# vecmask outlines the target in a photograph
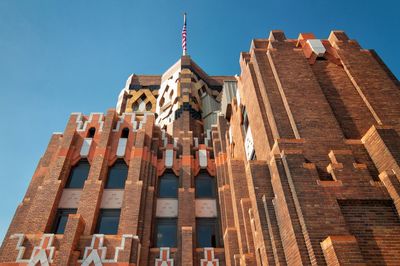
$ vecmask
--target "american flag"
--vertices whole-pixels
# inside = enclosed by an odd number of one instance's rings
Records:
[[[187,46],[187,41],[186,36],[187,38],[186,22],[186,12],[184,15],[184,23],[182,31],[182,43],[183,55],[186,55],[187,48],[186,44]]]

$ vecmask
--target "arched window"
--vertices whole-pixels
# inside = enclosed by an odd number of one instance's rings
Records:
[[[128,138],[129,134],[129,129],[128,128],[124,128],[122,131],[121,136],[121,138]]]
[[[177,176],[172,172],[166,172],[164,175],[159,178],[158,189],[158,197],[161,198],[177,198],[178,196],[178,190],[179,180]]]
[[[196,198],[215,198],[216,196],[216,191],[215,186],[216,188],[215,182],[215,178],[209,175],[208,173],[204,172],[200,172],[200,174],[196,177],[195,178],[195,190]]]
[[[86,160],[81,160],[71,169],[70,174],[66,183],[65,188],[83,188],[85,180],[87,179],[89,173],[90,167],[90,163]]]
[[[95,135],[96,129],[93,127],[92,127],[88,130],[87,137],[88,138],[93,138]]]
[[[146,109],[147,111],[151,111],[152,107],[152,103],[150,102],[149,101],[146,105]]]
[[[114,164],[114,165],[109,168],[108,175],[105,186],[106,189],[123,189],[125,186],[125,182],[127,178],[128,171],[128,167],[124,161],[122,160],[117,160]]]
[[[139,110],[139,106],[138,102],[136,102],[132,104],[132,110],[134,111],[138,111]]]

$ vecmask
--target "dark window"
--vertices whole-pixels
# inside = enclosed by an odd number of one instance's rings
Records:
[[[250,157],[250,160],[257,160],[256,154],[254,150],[253,151]]]
[[[156,221],[155,232],[154,240],[156,247],[176,247],[177,237],[177,219],[164,218],[162,219],[157,219]]]
[[[120,216],[120,209],[100,209],[100,211],[99,216],[97,221],[96,232],[94,233],[103,234],[107,234],[114,235],[118,233],[118,228]]]
[[[196,229],[197,247],[215,247],[219,246],[219,236],[218,231],[219,233],[217,220],[214,218],[197,218],[196,221]]]
[[[85,180],[87,179],[89,173],[90,167],[90,165],[88,161],[84,160],[82,160],[72,168],[66,184],[64,188],[83,188]]]
[[[200,91],[199,95],[202,96],[205,94],[206,94],[207,91],[205,87],[203,85],[200,89]]]
[[[56,215],[53,226],[52,231],[52,233],[57,234],[63,234],[65,230],[66,223],[67,223],[69,213],[70,214],[76,214],[77,210],[78,209],[58,209]]]
[[[203,172],[199,172],[201,173],[196,177],[195,178],[195,188],[196,198],[215,198],[216,195],[215,190],[215,178]]]
[[[318,166],[315,168],[317,168],[317,172],[319,176],[320,180],[325,181],[333,181],[335,180],[331,173],[327,172],[327,170],[322,168]]]
[[[162,107],[163,106],[165,101],[164,97],[162,97],[159,102],[159,106]]]
[[[152,107],[152,103],[150,102],[149,101],[146,105],[146,109],[147,111],[151,111]]]
[[[136,102],[132,104],[132,107],[133,111],[138,111],[139,107],[139,104]]]
[[[261,254],[261,251],[259,247],[257,250],[257,252],[259,261],[261,265],[262,266],[263,266],[263,259],[262,261],[263,258]]]
[[[247,132],[247,130],[249,126],[249,123],[246,109],[245,107],[243,110],[242,128],[243,126],[244,134],[248,133]]]
[[[163,198],[177,198],[178,196],[178,192],[177,194],[178,188],[178,178],[175,174],[171,172],[168,172],[159,178],[158,191],[158,197]]]
[[[95,135],[96,129],[93,127],[92,127],[88,130],[87,137],[88,138],[93,138]]]
[[[128,138],[129,134],[129,129],[128,128],[124,128],[122,131],[121,136],[121,138]]]
[[[108,189],[123,189],[125,186],[125,182],[127,178],[128,171],[128,167],[124,161],[122,160],[117,160],[114,164],[114,165],[109,168],[108,177],[106,181],[105,188]]]

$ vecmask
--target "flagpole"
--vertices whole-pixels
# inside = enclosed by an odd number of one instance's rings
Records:
[[[187,24],[186,19],[186,15],[187,15],[185,11],[184,16],[184,23],[182,31],[182,44],[183,56],[187,55],[187,30],[186,26]]]

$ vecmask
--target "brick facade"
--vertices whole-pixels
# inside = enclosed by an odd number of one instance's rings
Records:
[[[108,110],[106,114],[94,113],[88,115],[72,114],[63,133],[53,135],[46,151],[40,161],[25,195],[15,214],[0,250],[0,265],[271,265],[397,265],[400,260],[400,101],[400,89],[398,81],[373,51],[363,49],[343,32],[334,30],[326,40],[319,40],[312,34],[300,34],[298,39],[287,39],[282,31],[272,31],[267,39],[254,39],[249,51],[240,55],[241,74],[237,76],[209,76],[188,56],[184,56],[161,76],[132,75],[119,95],[117,108]],[[168,247],[157,246],[157,225],[162,219],[176,222],[176,245]],[[117,234],[98,234],[99,214],[106,209],[120,210]],[[199,247],[198,222],[202,219],[217,221],[217,233],[212,247]],[[69,189],[66,184],[73,168],[82,160],[89,161],[90,171],[81,189]],[[124,188],[112,190],[106,187],[110,169],[117,162],[124,162],[128,168]],[[216,184],[216,198],[199,199],[196,193],[196,180],[203,174],[213,177]],[[178,177],[177,198],[160,198],[160,180],[167,172]],[[75,214],[69,214],[63,234],[55,234],[54,225],[58,211],[65,205],[77,210]]]

